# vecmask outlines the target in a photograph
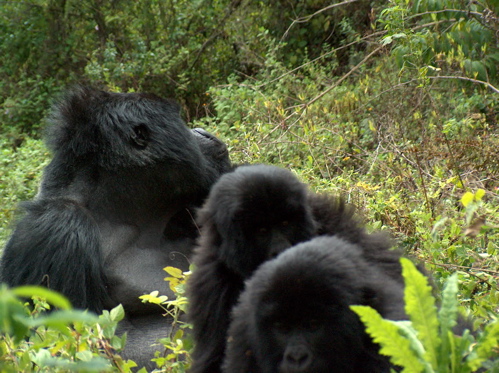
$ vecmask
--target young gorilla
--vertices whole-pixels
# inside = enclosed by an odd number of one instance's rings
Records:
[[[357,244],[362,250],[364,256],[367,261],[379,267],[387,274],[399,282],[403,283],[402,271],[400,262],[401,250],[390,250],[394,243],[386,232],[379,231],[368,233],[363,224],[356,215],[356,210],[353,205],[347,203],[340,197],[323,194],[310,194],[308,202],[317,225],[316,236],[327,235],[336,235],[344,239],[350,243]],[[421,266],[420,270],[424,271]]]
[[[402,283],[399,252],[390,250],[391,243],[387,236],[379,232],[370,235],[355,217],[355,210],[341,198],[311,193],[290,171],[271,166],[256,165],[238,167],[235,172],[223,176],[214,186],[205,205],[199,214],[199,222],[202,227],[199,247],[193,260],[197,267],[190,280],[188,291],[190,306],[188,314],[193,325],[195,343],[191,373],[219,372],[224,350],[227,329],[230,322],[230,312],[243,288],[244,282],[260,264],[293,245],[308,240],[317,235],[336,235],[360,247],[367,261],[383,269],[388,274]]]
[[[349,306],[354,305],[367,305],[373,307],[385,318],[396,320],[405,320],[403,296],[403,285],[366,260],[362,248],[336,237],[319,237],[289,249],[274,259],[263,264],[246,284],[246,288],[233,312],[233,319],[228,333],[229,337],[223,371],[229,373],[389,373],[391,366],[387,358],[378,354],[378,347],[366,333],[363,324]]]
[[[225,347],[226,334],[230,321],[230,312],[244,286],[244,282],[260,264],[296,244],[310,239],[315,233],[316,229],[307,200],[307,189],[291,172],[276,167],[260,165],[238,167],[234,172],[222,176],[212,189],[204,206],[199,213],[198,220],[201,226],[200,244],[193,259],[196,268],[191,277],[188,288],[189,302],[189,310],[188,315],[192,323],[195,342],[191,372],[219,372]]]
[[[187,210],[200,206],[209,189],[219,176],[230,168],[226,145],[202,129],[189,130],[182,121],[178,104],[152,95],[135,93],[127,94],[111,93],[84,87],[79,87],[67,93],[54,109],[47,142],[53,153],[53,159],[45,169],[39,193],[33,201],[24,204],[25,215],[18,223],[3,253],[1,261],[0,280],[12,286],[27,284],[43,284],[66,295],[76,307],[99,312],[123,303],[127,318],[119,326],[129,332],[126,353],[141,365],[151,360],[147,351],[157,338],[167,335],[166,321],[156,306],[142,304],[138,297],[155,290],[172,297],[172,292],[163,279],[165,265],[186,269],[198,232]]]

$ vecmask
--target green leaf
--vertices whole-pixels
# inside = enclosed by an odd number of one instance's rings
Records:
[[[442,295],[442,304],[438,313],[438,317],[440,322],[440,333],[442,340],[442,344],[439,353],[440,358],[439,361],[439,369],[443,371],[452,364],[449,360],[453,361],[453,357],[450,352],[456,350],[453,347],[455,337],[451,329],[457,324],[458,308],[458,302],[457,298],[458,286],[458,281],[457,274],[454,274],[447,279]]]
[[[424,371],[424,367],[411,347],[410,341],[399,334],[399,328],[396,323],[382,319],[378,312],[370,307],[366,306],[351,306],[350,308],[358,315],[366,327],[366,331],[373,338],[374,342],[381,346],[380,353],[390,357],[390,361],[394,364],[403,367],[402,373],[419,373]]]
[[[393,41],[393,40],[392,36],[387,36],[385,37],[381,40],[381,44],[385,46],[392,43]]]
[[[81,351],[76,353],[76,358],[82,361],[88,362],[92,360],[93,356],[91,351],[87,350],[83,351]]]
[[[33,296],[37,296],[45,299],[49,303],[58,308],[65,310],[69,310],[72,308],[71,304],[68,299],[59,293],[40,286],[21,286],[13,289],[12,290],[14,294],[20,297],[32,298]]]
[[[158,291],[154,291],[149,294],[146,294],[139,297],[139,299],[141,299],[143,303],[149,303],[156,304],[160,305],[165,303],[168,301],[168,297],[163,295],[160,296]]]
[[[445,332],[452,329],[457,323],[458,307],[457,292],[458,294],[458,281],[457,274],[455,273],[446,280],[446,282],[442,294],[442,304],[440,309],[438,313],[439,315],[440,326],[442,331]]]
[[[428,285],[428,280],[416,267],[408,258],[401,258],[403,276],[406,284],[404,295],[406,313],[408,314],[413,326],[418,331],[418,336],[426,351],[425,360],[429,362],[435,370],[438,365],[438,351],[441,342],[438,335],[439,326],[439,322],[437,318],[437,310],[435,304],[435,300],[432,294],[432,288]]]
[[[98,317],[95,315],[86,311],[70,310],[71,311],[64,310],[53,312],[47,315],[41,316],[37,318],[27,320],[27,325],[32,327],[45,326],[53,328],[65,335],[70,336],[71,333],[68,327],[75,322],[91,323],[95,323],[98,321]]]
[[[483,333],[477,341],[476,347],[472,354],[470,354],[466,361],[473,371],[478,369],[485,361],[493,356],[493,351],[498,347],[499,343],[499,320],[495,320],[495,321],[487,325]]]
[[[13,292],[4,285],[2,285],[0,289],[0,332],[13,336],[16,341],[22,340],[28,333],[28,323],[30,320],[25,309],[20,301],[14,296]]]
[[[120,303],[119,305],[113,308],[110,312],[110,317],[112,321],[122,321],[125,316],[125,314],[123,306]]]

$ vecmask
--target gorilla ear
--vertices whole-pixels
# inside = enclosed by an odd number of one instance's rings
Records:
[[[397,297],[392,298],[386,296],[386,290],[379,287],[365,285],[362,290],[362,299],[363,297],[362,305],[366,305],[369,306],[385,316],[386,305],[393,302]],[[385,285],[387,289],[393,289],[389,282]]]
[[[92,113],[97,105],[106,100],[108,93],[87,87],[77,86],[68,92],[54,105],[50,119],[53,125],[48,128],[47,137],[47,144],[53,151],[57,151],[61,149],[72,151],[77,156],[96,151],[98,145],[100,132],[93,117]]]
[[[131,136],[132,145],[141,150],[145,148],[148,144],[150,140],[150,132],[148,128],[145,124],[139,124],[139,125],[133,127],[133,132]]]
[[[216,226],[211,206],[204,204],[206,205],[199,209],[197,211],[196,221],[197,225],[201,227],[202,231],[206,232],[205,236],[209,237],[209,242],[216,247],[220,247],[222,240],[221,235]]]

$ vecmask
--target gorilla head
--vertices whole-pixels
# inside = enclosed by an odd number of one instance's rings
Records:
[[[361,248],[335,237],[318,237],[308,242],[297,245],[262,265],[248,282],[238,304],[234,309],[224,367],[226,373],[256,372],[271,373],[390,372],[388,360],[377,353],[378,348],[370,339],[358,317],[349,307],[353,305],[368,305],[376,309],[384,317],[396,320],[404,319],[403,286],[364,259]]]
[[[311,238],[315,232],[315,226],[310,209],[307,204],[307,188],[289,171],[276,167],[264,165],[240,166],[234,172],[224,175],[213,188],[205,205],[199,213],[199,222],[206,233],[211,245],[217,246],[216,251],[219,258],[229,269],[243,277],[247,277],[264,261],[274,256],[293,245]]]
[[[307,188],[289,171],[271,166],[255,165],[238,167],[234,172],[223,175],[213,187],[204,206],[200,211],[198,221],[202,227],[199,246],[193,259],[196,269],[190,279],[188,290],[189,300],[189,310],[188,314],[193,325],[194,337],[196,341],[191,372],[212,372],[219,371],[225,345],[225,338],[229,320],[229,313],[243,287],[245,281],[260,264],[296,243],[309,239],[315,234],[315,224],[307,203]]]
[[[85,87],[78,87],[71,91],[56,105],[51,118],[52,123],[48,131],[48,145],[53,151],[55,160],[45,173],[45,187],[50,189],[55,183],[60,189],[65,187],[59,179],[50,178],[54,168],[62,174],[61,168],[71,172],[63,181],[76,176],[84,171],[92,172],[88,177],[97,177],[100,173],[109,172],[113,176],[126,170],[140,173],[135,179],[141,183],[148,183],[143,187],[169,187],[169,192],[164,198],[184,196],[194,192],[206,194],[210,186],[221,174],[230,168],[226,145],[207,132],[199,129],[189,130],[180,117],[180,108],[176,102],[163,99],[151,94],[135,93],[126,94],[105,92]],[[129,184],[134,179],[125,181]],[[116,180],[117,187],[121,184]]]

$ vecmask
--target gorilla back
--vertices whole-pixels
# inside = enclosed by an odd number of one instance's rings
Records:
[[[128,316],[157,313],[156,307],[148,308],[137,299],[140,295],[156,290],[171,297],[171,291],[163,280],[164,274],[162,268],[169,265],[184,269],[189,268],[187,260],[198,234],[189,209],[199,206],[217,178],[230,167],[226,146],[214,136],[200,129],[189,130],[181,120],[177,103],[151,95],[134,93],[128,94],[111,93],[78,86],[68,93],[54,108],[48,135],[48,144],[53,153],[53,159],[45,170],[39,192],[34,200],[24,204],[25,215],[18,223],[3,253],[0,272],[1,280],[12,286],[27,284],[43,284],[66,295],[75,306],[98,312],[122,303]]]

